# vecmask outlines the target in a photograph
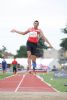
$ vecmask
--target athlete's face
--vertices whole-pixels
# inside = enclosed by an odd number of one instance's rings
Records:
[[[36,28],[39,26],[39,22],[34,22],[33,24],[35,29]]]

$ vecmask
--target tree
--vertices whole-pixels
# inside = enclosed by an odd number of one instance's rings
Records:
[[[17,50],[17,55],[16,53],[15,57],[19,57],[19,58],[23,57],[27,57],[27,53],[26,46],[20,46],[20,48],[21,49]]]
[[[60,44],[61,47],[65,50],[67,50],[67,38],[63,38],[61,43]],[[67,34],[67,25],[63,30],[62,28],[62,32],[66,34]]]
[[[1,50],[0,48],[0,58],[2,58],[5,54],[6,50],[7,50],[5,46],[3,45]]]
[[[49,48],[44,42],[42,38],[40,38],[38,44],[38,48],[44,49],[48,49]]]
[[[7,50],[5,46],[3,44],[2,48],[2,52],[5,52]]]
[[[63,33],[67,34],[67,24],[66,27],[63,29],[62,30]]]
[[[0,49],[0,58],[2,58],[2,51]]]
[[[63,59],[60,58],[59,61],[61,61],[61,63],[64,63],[67,62],[67,38],[63,38],[61,43],[60,44],[61,48],[62,46],[61,50],[63,50],[63,54],[60,54],[64,56],[62,57]],[[63,30],[62,28],[62,32],[65,34],[67,34],[67,25]],[[64,61],[65,62],[63,62],[63,61]]]
[[[65,39],[62,39],[62,43],[59,45],[65,50],[67,50],[67,38],[63,38]]]
[[[36,56],[41,57],[43,57],[44,49],[48,49],[49,48],[44,42],[42,38],[40,38],[38,44],[37,45],[37,49]]]

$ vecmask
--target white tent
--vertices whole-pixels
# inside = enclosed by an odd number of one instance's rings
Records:
[[[40,64],[42,64],[46,66],[50,66],[49,65],[53,60],[54,59],[49,59],[37,58],[37,59],[36,61],[38,68]],[[18,58],[16,59],[19,64],[24,66],[27,67],[27,58]],[[13,58],[9,59],[5,59],[9,65],[10,64],[11,64],[13,60]],[[1,64],[2,60],[0,57],[0,62]]]

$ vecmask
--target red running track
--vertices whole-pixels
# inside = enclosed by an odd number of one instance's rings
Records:
[[[41,79],[40,79],[36,76],[32,74],[28,74],[30,73],[26,74],[23,74],[25,75],[19,74],[18,74],[14,76],[7,78],[3,79],[5,80],[0,80],[0,91],[5,91],[3,92],[7,91],[11,92],[9,91],[16,92],[23,92],[21,91],[26,92],[56,92],[52,87],[48,86],[45,82],[41,81]]]

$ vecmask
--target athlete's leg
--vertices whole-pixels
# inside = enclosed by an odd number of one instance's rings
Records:
[[[32,61],[33,69],[34,71],[36,67],[36,57],[37,56],[33,55],[31,57]]]
[[[31,43],[27,41],[27,52],[28,62],[27,60],[28,64],[28,69],[31,69],[31,50],[32,44]]]
[[[32,61],[33,69],[34,71],[36,67],[36,52],[37,44],[33,44],[32,51],[31,50],[32,55],[31,57]]]
[[[28,61],[27,60],[28,64],[28,69],[31,69],[31,52],[29,51],[27,51]]]

